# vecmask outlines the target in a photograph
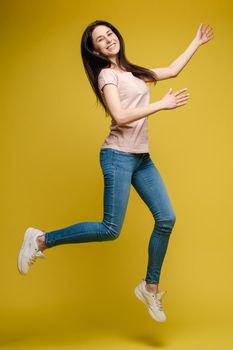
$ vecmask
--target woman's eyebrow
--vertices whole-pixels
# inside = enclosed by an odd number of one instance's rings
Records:
[[[96,39],[96,40],[100,37],[103,35],[99,35]],[[112,30],[107,30],[106,34],[110,31]]]

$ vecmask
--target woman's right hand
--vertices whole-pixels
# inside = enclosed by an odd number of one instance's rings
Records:
[[[189,88],[184,88],[175,92],[174,93],[172,88],[169,89],[169,90],[161,100],[163,107],[163,109],[173,109],[181,106],[186,104],[189,97],[189,93],[183,94],[181,94]]]

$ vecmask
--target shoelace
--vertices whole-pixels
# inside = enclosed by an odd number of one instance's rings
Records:
[[[36,256],[41,258],[45,258],[45,256],[42,251],[38,250],[37,254],[36,255]]]
[[[160,311],[163,311],[163,307],[161,301],[164,296],[167,292],[168,291],[161,291],[159,292],[155,293],[157,294],[152,294],[152,296],[153,300]]]
[[[38,249],[38,247],[34,249],[34,251],[29,259],[29,265],[31,265],[35,262],[37,258],[45,258],[45,256],[42,251]]]
[[[32,265],[35,261],[37,257],[38,259],[38,254],[37,256],[38,251],[36,248],[34,253],[32,253],[32,255],[29,259],[29,264]]]
[[[35,248],[34,251],[29,259],[29,265],[31,265],[35,262],[37,258],[45,258],[45,256],[42,251],[41,251],[37,248]]]
[[[163,307],[161,301],[158,299],[159,298],[155,296],[157,295],[152,294],[152,296],[154,300],[154,302],[155,302],[157,306],[160,311],[163,311]]]

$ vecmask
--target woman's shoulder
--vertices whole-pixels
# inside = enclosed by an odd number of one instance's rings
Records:
[[[105,84],[111,83],[117,86],[118,86],[118,76],[114,71],[113,69],[109,68],[102,68],[98,76],[98,83],[100,90],[102,89]]]
[[[110,68],[102,68],[98,76],[98,80],[104,79],[118,81],[118,76],[114,69]]]
[[[100,74],[103,75],[108,74],[106,75],[111,74],[116,75],[117,74],[115,70],[111,68],[102,68],[99,74],[100,76]]]

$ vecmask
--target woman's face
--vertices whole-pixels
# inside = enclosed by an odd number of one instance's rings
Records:
[[[92,35],[92,40],[94,48],[95,51],[100,53],[105,56],[111,57],[117,55],[120,49],[120,43],[118,38],[116,34],[108,27],[104,25],[99,25],[93,30]]]

